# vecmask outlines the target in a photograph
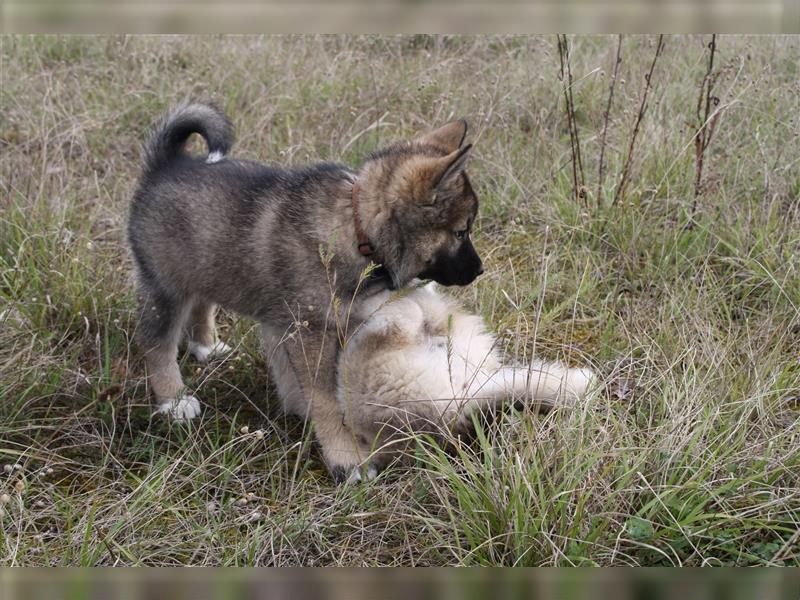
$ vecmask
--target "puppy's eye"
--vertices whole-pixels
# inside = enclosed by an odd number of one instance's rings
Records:
[[[456,231],[455,230],[454,235],[458,240],[462,240],[466,238],[468,234],[468,229],[463,230]]]

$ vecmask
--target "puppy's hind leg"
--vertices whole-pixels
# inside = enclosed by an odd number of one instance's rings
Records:
[[[214,304],[199,300],[194,303],[188,320],[187,333],[188,340],[187,349],[199,363],[205,363],[211,358],[225,355],[232,350],[227,344],[216,338],[215,318],[216,308]]]
[[[526,385],[527,375],[526,370],[519,370],[509,367],[502,367],[495,369],[481,369],[473,373],[466,384],[463,395],[455,400],[448,403],[446,414],[449,421],[456,423],[460,427],[465,426],[469,421],[470,416],[474,411],[491,412],[501,409],[509,401],[521,401],[529,398],[529,391]]]
[[[177,359],[178,345],[183,327],[191,308],[191,300],[170,295],[160,290],[142,285],[140,291],[140,320],[137,330],[138,340],[144,351],[149,380],[158,404],[157,412],[168,414],[177,420],[191,419],[200,414],[200,405],[198,399],[193,396],[184,394],[184,387]]]
[[[517,368],[513,370],[529,377],[530,398],[537,407],[548,409],[564,406],[572,406],[578,401],[583,399],[596,381],[596,376],[590,369],[582,368],[570,368],[560,363],[541,362],[537,361],[528,368]]]
[[[510,400],[520,407],[530,404],[538,408],[547,410],[562,406],[569,406],[584,398],[587,392],[596,380],[594,373],[588,369],[568,368],[558,363],[535,362],[529,367],[504,367],[494,370],[480,370],[470,381],[464,397],[457,406],[462,420],[473,410],[479,409],[483,410],[497,408]]]

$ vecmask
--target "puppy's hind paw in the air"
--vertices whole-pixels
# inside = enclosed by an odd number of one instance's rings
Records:
[[[185,395],[178,399],[170,400],[159,405],[156,412],[159,414],[166,414],[176,421],[188,421],[200,415],[201,411],[200,402],[196,397],[189,395]]]
[[[211,359],[221,357],[231,352],[232,348],[222,341],[218,341],[212,346],[200,344],[193,341],[189,341],[187,347],[189,353],[192,354],[197,362],[204,363]]]

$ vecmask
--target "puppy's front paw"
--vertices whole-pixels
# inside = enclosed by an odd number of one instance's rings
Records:
[[[185,395],[178,399],[169,400],[159,405],[156,413],[163,414],[168,414],[173,420],[180,421],[188,421],[200,415],[201,411],[200,403],[198,399],[191,395]]]
[[[377,470],[370,459],[370,448],[356,440],[356,435],[342,427],[334,433],[338,435],[327,437],[326,443],[321,444],[323,459],[330,473],[336,484],[356,483],[362,481],[374,479],[377,474]],[[326,424],[317,422],[316,427],[322,427]]]
[[[331,475],[337,485],[345,484],[347,485],[360,483],[364,481],[372,481],[378,476],[378,469],[374,463],[369,463],[365,465],[350,467],[335,466],[330,468]]]
[[[197,362],[204,363],[210,359],[223,356],[231,352],[232,348],[222,341],[218,341],[212,346],[205,345],[197,343],[198,342],[189,341],[187,347],[189,353],[193,355]]]

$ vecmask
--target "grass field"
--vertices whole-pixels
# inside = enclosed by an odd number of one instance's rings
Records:
[[[800,37],[718,37],[709,80],[710,37],[666,37],[654,66],[657,38],[625,36],[610,111],[606,116],[618,38],[568,38],[571,112],[565,104],[556,36],[452,38],[404,37],[2,38],[0,101],[0,457],[0,564],[25,565],[800,565]],[[386,470],[376,481],[356,486],[334,487],[302,422],[281,415],[252,322],[221,314],[222,337],[237,349],[233,357],[202,368],[183,358],[183,374],[205,403],[203,418],[187,427],[153,416],[141,357],[131,339],[136,326],[130,261],[125,244],[125,216],[139,168],[140,144],[162,111],[187,96],[216,98],[233,118],[238,136],[234,154],[288,165],[328,158],[356,166],[365,152],[462,115],[470,119],[475,150],[470,172],[482,203],[475,239],[488,271],[473,286],[453,293],[485,317],[515,361],[535,354],[597,369],[605,386],[574,411],[540,415],[510,412],[446,453],[420,437],[413,466]],[[646,111],[637,120],[651,65]]]

